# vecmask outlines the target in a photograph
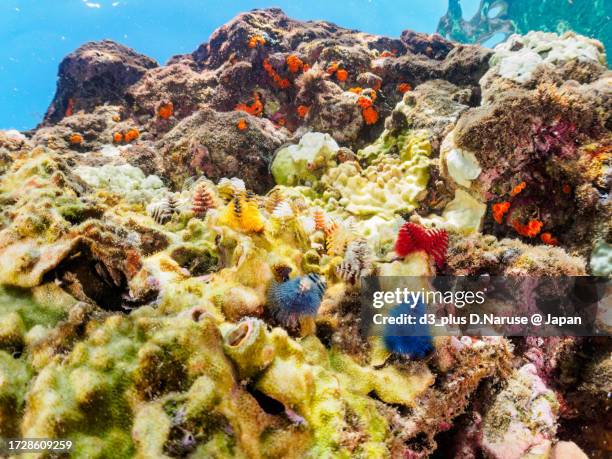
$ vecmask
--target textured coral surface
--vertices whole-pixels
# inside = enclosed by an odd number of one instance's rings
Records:
[[[420,342],[360,335],[359,295],[362,276],[509,275],[526,276],[610,274],[610,227],[611,81],[602,44],[580,36],[528,33],[492,50],[405,30],[399,38],[375,36],[321,22],[298,22],[271,8],[242,14],[217,30],[194,53],[176,56],[163,66],[114,42],[87,43],[60,64],[57,93],[41,125],[31,132],[0,131],[0,437],[72,439],[72,458],[160,458],[423,457],[558,458],[609,457],[610,443],[611,340],[607,338],[424,337]]]

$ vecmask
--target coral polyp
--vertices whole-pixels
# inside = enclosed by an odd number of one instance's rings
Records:
[[[0,131],[0,437],[7,438],[72,440],[72,451],[39,453],[80,458],[379,458],[484,457],[498,459],[584,457],[605,457],[609,449],[610,338],[606,315],[598,311],[592,321],[600,336],[557,336],[505,337],[497,324],[475,330],[471,324],[438,324],[439,312],[468,318],[480,305],[461,306],[460,299],[487,288],[483,310],[499,307],[505,317],[558,303],[570,314],[569,299],[592,297],[579,291],[592,275],[607,276],[612,272],[611,205],[612,124],[610,75],[601,43],[572,33],[514,36],[494,49],[448,41],[440,36],[406,30],[398,37],[382,37],[318,21],[298,22],[276,8],[244,12],[221,27],[192,53],[175,55],[164,65],[110,40],[84,44],[60,63],[56,94],[41,124],[29,131]],[[527,286],[508,294],[538,293],[535,279],[548,277],[577,289],[562,297],[551,288],[535,301],[513,302],[504,298],[505,280],[517,278]],[[451,302],[411,298],[410,294],[447,288],[457,299]],[[474,279],[479,287],[463,289],[461,282]],[[595,279],[597,297],[606,279]]]

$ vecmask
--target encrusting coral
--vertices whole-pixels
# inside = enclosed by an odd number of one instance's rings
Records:
[[[594,457],[602,451],[604,409],[580,417],[581,426],[592,429],[584,442],[567,424],[572,415],[563,403],[601,405],[610,376],[602,346],[596,358],[578,351],[600,343],[593,338],[549,344],[538,354],[527,338],[433,336],[425,326],[421,336],[402,336],[391,327],[375,338],[360,334],[360,296],[367,276],[559,276],[608,275],[610,271],[610,79],[601,45],[579,36],[531,33],[493,51],[407,31],[395,39],[346,30],[325,22],[301,23],[271,8],[245,13],[223,26],[192,54],[175,56],[165,67],[109,41],[86,45],[68,57],[62,67],[56,96],[41,127],[30,133],[0,132],[0,433],[3,437],[66,438],[75,442],[71,457],[420,458],[447,453],[448,439],[463,436],[474,456],[516,457],[551,454],[583,445]],[[586,367],[579,390],[554,382],[556,372],[579,371]],[[408,305],[398,304],[392,314],[401,314]],[[555,356],[545,366],[537,356]]]

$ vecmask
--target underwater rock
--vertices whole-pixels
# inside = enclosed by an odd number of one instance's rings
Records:
[[[134,128],[134,123],[121,121],[124,111],[122,107],[115,105],[99,105],[91,108],[89,113],[80,112],[64,116],[61,120],[53,124],[49,123],[37,129],[32,138],[32,143],[67,153],[80,153],[92,156],[92,151],[102,151],[105,146],[116,144],[113,139],[114,134]],[[75,142],[74,136],[80,136],[79,142]]]
[[[261,193],[270,189],[273,185],[269,167],[273,154],[287,139],[287,134],[281,130],[277,130],[270,121],[247,115],[249,128],[241,132],[234,127],[243,116],[237,112],[226,113],[203,109],[180,122],[159,141],[157,147],[162,153],[164,168],[164,175],[176,186],[181,186],[188,177],[203,174],[208,178],[215,181],[224,177],[240,176],[249,188]]]
[[[335,139],[342,144],[351,146],[358,145],[360,140],[359,136],[362,129],[368,123],[364,119],[358,104],[358,99],[354,94],[345,92],[333,84],[322,85],[325,89],[318,94],[314,100],[309,110],[307,121],[309,127],[315,131],[328,133]]]
[[[405,93],[402,100],[396,105],[387,122],[386,128],[392,131],[411,129],[424,129],[429,131],[439,142],[450,126],[454,125],[460,114],[467,109],[473,96],[471,90],[456,86],[443,80],[431,80],[418,86],[413,90]]]
[[[591,83],[605,76],[607,69],[606,55],[602,45],[599,41],[580,36],[570,31],[560,35],[538,31],[529,33],[523,36],[514,35],[507,41],[496,46],[490,61],[491,66],[480,82],[483,92],[483,100],[490,101],[499,93],[518,87],[533,89],[540,83],[552,83],[559,85],[572,80],[584,85]]]
[[[547,388],[537,375],[533,365],[528,364],[515,371],[508,382],[508,387],[498,394],[491,407],[483,419],[483,450],[489,457],[509,459],[517,459],[528,456],[540,456],[545,457],[549,455],[556,432],[556,423],[559,410],[559,404],[553,391]]]
[[[447,261],[450,272],[454,275],[475,275],[486,273],[493,275],[523,275],[528,274],[534,276],[580,276],[586,274],[585,260],[580,257],[573,257],[560,248],[542,245],[532,246],[523,243],[516,239],[506,239],[498,240],[492,235],[475,234],[468,237],[452,238],[450,242]]]
[[[451,172],[448,161],[450,152],[457,151],[470,158],[474,172],[469,191],[473,199],[490,205],[484,221],[484,231],[500,236],[520,235],[525,239],[539,239],[541,243],[564,246],[588,256],[597,240],[607,238],[612,207],[607,195],[610,156],[608,151],[609,137],[608,133],[609,115],[605,100],[609,98],[610,90],[592,91],[608,79],[605,75],[589,84],[564,84],[540,83],[535,89],[513,88],[498,89],[494,96],[480,106],[464,112],[444,144],[446,171]],[[537,208],[538,219],[530,221],[528,215]],[[456,177],[465,187],[466,181],[455,173]],[[528,229],[529,223],[534,227],[533,231]],[[474,178],[479,167],[482,171]]]
[[[608,16],[602,2],[587,0],[574,0],[570,3],[563,0],[542,0],[536,3],[529,0],[482,0],[470,20],[464,17],[460,0],[449,0],[447,13],[441,18],[437,29],[445,38],[465,43],[476,43],[485,44],[491,41],[498,42],[505,40],[512,34],[527,34],[533,30],[548,32],[562,33],[569,30],[588,36],[595,37],[602,41],[607,48],[611,46],[610,36],[607,32]]]
[[[608,339],[591,338],[579,347],[579,352],[585,352],[589,353],[589,358],[582,361],[579,357],[565,362],[566,371],[562,374],[567,382],[562,393],[565,410],[562,412],[559,429],[559,437],[566,440],[572,438],[579,444],[590,457],[596,457],[601,455],[600,451],[605,450],[605,438],[602,434],[605,429],[605,421],[609,416],[609,402],[606,398],[612,386],[612,367],[609,356],[612,350]],[[575,436],[578,431],[584,432],[582,436]]]
[[[572,458],[581,459],[588,459],[588,456],[573,442],[560,441],[555,444],[551,452],[550,459],[568,459]]]
[[[437,34],[430,35],[409,30],[406,30],[401,33],[400,39],[413,54],[421,54],[437,60],[443,60],[453,48],[455,48],[456,44],[443,38],[443,37]]]
[[[147,70],[157,66],[155,61],[124,46],[109,40],[105,40],[98,42],[91,42],[82,46],[69,55],[60,63],[59,72],[59,77],[55,96],[45,116],[45,124],[51,124],[56,123],[64,117],[69,116],[82,110],[90,111],[97,106],[108,104],[126,105],[126,90],[143,76]]]
[[[514,239],[503,239],[499,241],[492,235],[475,234],[469,237],[458,239],[451,239],[448,254],[448,267],[454,275],[468,275],[486,273],[501,275],[510,275],[529,274],[535,276],[551,276],[555,275],[576,276],[582,276],[586,274],[585,261],[580,257],[573,257],[560,248],[541,245],[537,246],[531,246]]]
[[[497,46],[491,60],[492,68],[489,72],[496,72],[500,77],[513,80],[518,83],[525,83],[532,77],[533,73],[539,65],[549,65],[560,66],[571,60],[576,60],[582,63],[594,63],[606,66],[606,58],[602,44],[595,40],[591,40],[573,33],[567,33],[561,36],[551,33],[538,32],[534,31],[522,36],[515,35],[505,42]],[[565,75],[566,80],[570,75]]]
[[[26,136],[16,130],[0,130],[0,175],[4,173],[13,160],[10,153],[17,152],[28,147],[29,144]]]
[[[488,49],[449,42],[439,36],[406,31],[398,38],[375,36],[320,21],[303,22],[288,18],[278,8],[240,13],[191,54],[175,56],[164,67],[109,41],[85,45],[62,63],[57,94],[42,126],[25,134],[0,131],[0,435],[10,437],[71,438],[75,457],[420,457],[449,455],[447,438],[464,438],[456,444],[468,454],[515,458],[534,447],[552,455],[578,454],[574,441],[589,454],[606,450],[604,424],[610,389],[609,341],[606,337],[578,339],[431,336],[405,337],[389,329],[386,337],[367,337],[360,334],[362,278],[435,275],[580,276],[610,272],[610,79],[600,46],[575,35],[514,37],[515,48]],[[523,68],[527,51],[539,54],[537,68]]]
[[[155,68],[145,73],[142,78],[127,90],[127,95],[131,98],[135,113],[139,115],[147,115],[153,118],[158,118],[158,124],[172,125],[172,119],[160,120],[160,103],[164,101],[172,103],[173,108],[171,117],[181,119],[193,113],[203,104],[210,101],[214,93],[212,88],[218,83],[214,75],[204,72],[197,72],[192,66],[184,62],[179,62]]]

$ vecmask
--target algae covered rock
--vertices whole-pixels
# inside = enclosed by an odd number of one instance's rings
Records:
[[[84,45],[65,58],[60,65],[58,85],[55,96],[45,116],[45,120],[51,123],[57,122],[63,117],[81,110],[89,110],[96,106],[108,103],[124,103],[127,88],[141,78],[147,70],[158,66],[155,61],[124,46],[108,40],[94,42]]]
[[[0,435],[13,438],[69,438],[75,445],[70,457],[337,458],[450,456],[449,438],[474,456],[511,457],[559,455],[571,449],[560,437],[602,452],[607,437],[600,427],[609,386],[609,337],[538,341],[490,336],[423,336],[429,354],[404,352],[381,337],[363,334],[363,277],[378,275],[383,286],[405,277],[466,276],[579,276],[609,273],[610,87],[601,46],[580,36],[531,33],[493,51],[410,31],[397,38],[375,36],[320,21],[300,22],[275,9],[245,12],[223,26],[193,53],[176,56],[164,67],[111,41],[84,45],[62,63],[58,91],[43,126],[27,134],[0,132]],[[575,416],[583,434],[577,435],[564,416]],[[581,383],[571,390],[565,377]]]
[[[462,112],[467,109],[473,98],[473,94],[471,90],[460,86],[456,86],[444,80],[431,80],[418,85],[411,91],[407,91],[400,102],[396,106],[386,122],[386,127],[391,130],[412,129],[426,129],[437,139],[443,136],[446,132],[456,121]]]
[[[203,174],[215,181],[221,178],[239,176],[243,179],[249,188],[259,192],[267,191],[273,185],[269,167],[273,154],[287,139],[287,134],[281,130],[277,130],[269,120],[249,116],[246,130],[239,130],[237,125],[244,116],[237,112],[223,113],[207,109],[198,112],[183,120],[161,139],[158,146],[163,151],[164,165],[164,174],[175,184],[181,185],[191,175]]]
[[[483,420],[483,448],[485,452],[493,457],[515,458],[530,457],[548,457],[556,430],[556,421],[559,409],[559,404],[553,392],[545,386],[536,373],[535,368],[531,365],[527,365],[517,370],[510,380],[508,387],[498,395],[492,407]]]

